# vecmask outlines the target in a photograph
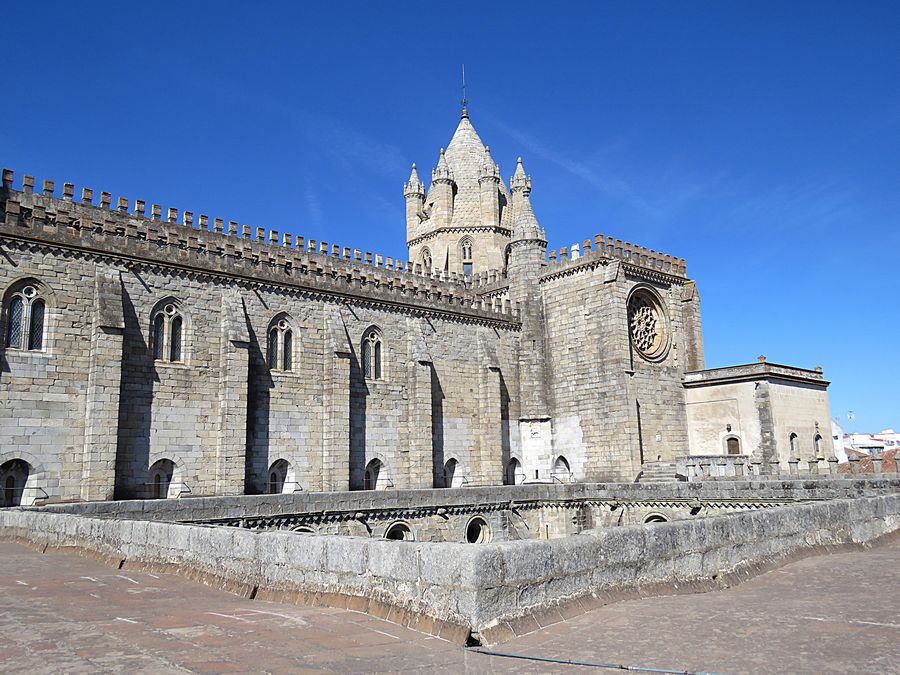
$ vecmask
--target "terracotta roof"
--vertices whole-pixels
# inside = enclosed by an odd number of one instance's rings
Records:
[[[893,473],[898,471],[898,449],[893,449],[881,453],[883,473]],[[846,449],[848,457],[859,457],[859,473],[874,473],[874,467],[872,459],[869,455],[855,450],[851,448]],[[849,462],[838,465],[838,472],[844,474],[851,474],[851,467]]]

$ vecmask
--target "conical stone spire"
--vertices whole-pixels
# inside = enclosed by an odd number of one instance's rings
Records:
[[[499,167],[493,160],[491,156],[489,147],[485,147],[480,179],[480,181],[487,179],[495,179],[499,180],[500,176]]]
[[[409,180],[404,185],[404,196],[408,198],[420,195],[424,197],[424,186],[421,181],[417,172],[416,164],[413,162]]]
[[[523,193],[527,196],[531,190],[531,179],[524,171],[522,158],[518,157],[516,170],[510,180],[510,188],[513,193]]]
[[[420,194],[424,196],[424,186],[419,177],[415,162],[412,165],[410,176],[408,180],[404,185],[404,192],[406,196],[416,195]]]
[[[450,168],[447,161],[444,148],[441,148],[438,164],[432,172],[432,183],[439,182],[453,182],[453,173]]]
[[[516,170],[510,181],[513,200],[513,207],[515,211],[515,220],[512,240],[538,240],[546,242],[546,235],[539,225],[530,202],[531,178],[525,173],[521,157],[519,157]]]

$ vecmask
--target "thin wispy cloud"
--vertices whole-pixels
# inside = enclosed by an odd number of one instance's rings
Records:
[[[699,172],[672,160],[667,160],[661,167],[658,160],[649,162],[639,170],[632,168],[626,139],[616,138],[585,156],[574,158],[530,134],[521,131],[486,113],[489,121],[523,148],[523,153],[531,154],[555,165],[616,201],[635,209],[640,215],[658,223],[668,223],[681,210],[697,200],[705,198],[722,183],[725,177],[722,173],[712,174]]]
[[[306,209],[306,214],[310,220],[310,224],[317,230],[321,230],[324,223],[322,207],[318,197],[311,184],[307,180],[303,194],[303,199]]]

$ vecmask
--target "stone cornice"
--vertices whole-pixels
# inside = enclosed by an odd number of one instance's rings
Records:
[[[760,497],[752,498],[652,497],[644,498],[610,497],[606,498],[543,499],[486,502],[482,501],[442,505],[433,505],[298,512],[267,515],[248,515],[186,521],[195,524],[250,528],[255,529],[290,529],[294,527],[312,527],[344,522],[379,523],[401,520],[409,521],[422,518],[477,515],[501,511],[521,512],[542,509],[581,510],[584,506],[607,508],[611,511],[621,508],[711,508],[729,510],[764,509],[804,501],[786,497]]]
[[[502,235],[510,238],[513,232],[509,229],[498,226],[467,226],[465,227],[440,227],[408,240],[407,245],[409,247],[415,246],[438,237],[440,234],[461,234],[481,232],[488,232]]]
[[[764,380],[769,381],[778,381],[778,380],[808,384],[824,390],[829,386],[830,382],[825,380],[821,370],[812,370],[765,362],[754,363],[685,373],[683,384],[684,388],[692,388],[715,385]]]

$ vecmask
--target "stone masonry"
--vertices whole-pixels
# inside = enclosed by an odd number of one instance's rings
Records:
[[[110,196],[64,184],[61,196],[51,180],[36,192],[34,178],[4,170],[0,202],[0,479],[6,503],[371,489],[414,489],[537,482],[633,481],[651,465],[674,466],[678,457],[730,453],[759,459],[778,474],[793,459],[825,472],[833,453],[828,432],[827,385],[819,373],[779,366],[781,370],[705,371],[698,291],[681,259],[601,234],[548,254],[547,239],[529,202],[533,184],[520,159],[508,186],[464,110],[448,149],[440,153],[427,192],[415,166],[405,186],[409,261],[225,221]]]

